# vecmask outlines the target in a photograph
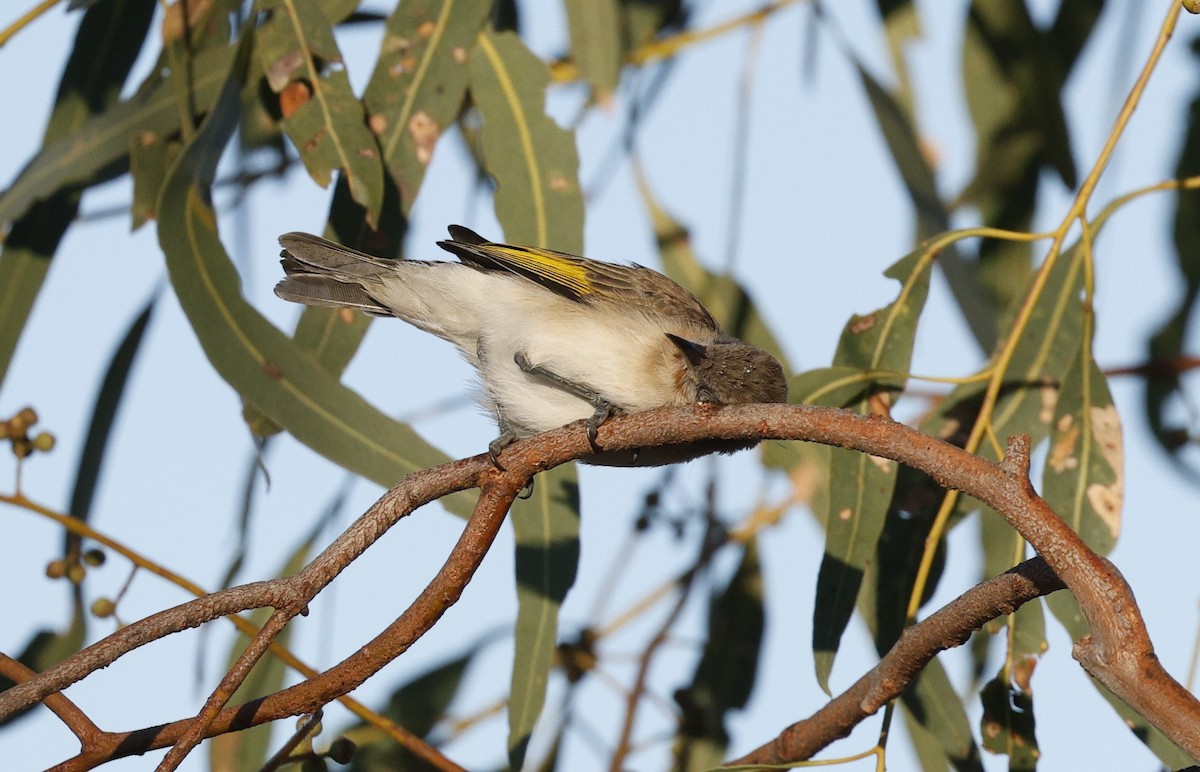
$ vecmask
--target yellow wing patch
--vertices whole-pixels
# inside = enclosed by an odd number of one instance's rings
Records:
[[[589,277],[587,267],[576,259],[548,250],[497,244],[489,244],[479,246],[480,251],[485,251],[498,262],[550,284],[559,285],[571,293],[580,296],[590,294],[596,291]]]

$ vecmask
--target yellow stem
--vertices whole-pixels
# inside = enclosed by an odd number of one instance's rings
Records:
[[[13,37],[25,27],[56,5],[61,0],[43,0],[20,17],[6,28],[0,32],[0,47],[2,47]]]
[[[1055,264],[1061,253],[1063,243],[1072,225],[1081,218],[1122,134],[1134,112],[1176,26],[1180,11],[1178,0],[1170,0],[1170,8],[1150,55],[1121,110],[1101,152],[1054,235],[1049,251],[1041,266],[997,357],[978,417],[965,447],[970,452],[975,452],[986,432],[990,431],[990,418],[995,407],[1005,374]],[[930,531],[918,570],[908,609],[909,620],[913,621],[931,569],[936,547],[942,536],[959,494],[954,490],[947,494]]]
[[[777,0],[774,3],[702,30],[689,30],[661,39],[652,40],[633,51],[626,57],[626,63],[636,66],[641,66],[656,60],[670,58],[689,46],[715,38],[744,26],[760,24],[776,11],[794,4],[798,0]],[[553,81],[561,83],[577,80],[581,75],[577,66],[571,60],[559,60],[550,65],[551,77]]]

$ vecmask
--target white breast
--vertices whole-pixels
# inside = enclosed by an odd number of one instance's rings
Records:
[[[536,433],[592,416],[594,406],[541,378],[520,371],[513,359],[519,351],[534,365],[548,369],[568,381],[586,385],[628,413],[682,402],[678,395],[678,370],[683,367],[683,359],[666,337],[662,328],[639,315],[628,318],[555,296],[531,285],[522,285],[523,301],[494,310],[483,338],[487,358],[485,388],[508,425],[520,434]]]

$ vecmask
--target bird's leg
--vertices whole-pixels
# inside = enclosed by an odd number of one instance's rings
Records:
[[[532,364],[522,352],[517,352],[514,356],[514,361],[524,373],[549,380],[563,390],[591,404],[594,409],[593,415],[587,419],[586,428],[589,443],[594,450],[600,450],[596,444],[597,429],[609,418],[621,412],[619,408],[594,389],[566,378],[543,366]]]
[[[508,428],[504,428],[501,434],[490,442],[488,446],[488,453],[491,460],[495,467],[502,472],[507,471],[499,460],[499,456],[503,449],[517,440],[517,436],[513,430]]]
[[[503,429],[502,434],[490,442],[488,448],[488,454],[492,462],[499,471],[503,472],[507,471],[499,460],[499,456],[503,449],[518,439],[516,433],[508,427],[501,416],[500,423]],[[531,477],[522,488],[517,497],[521,499],[528,499],[532,495],[535,479]]]

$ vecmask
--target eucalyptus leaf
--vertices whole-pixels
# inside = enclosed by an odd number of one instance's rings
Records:
[[[354,95],[330,23],[316,0],[256,0],[255,10],[268,16],[259,29],[256,51],[263,72],[272,90],[279,94],[284,129],[292,140],[313,180],[323,187],[328,185],[335,169],[346,177],[353,199],[364,207],[367,221],[373,224],[378,222],[383,203],[383,171],[379,148],[367,126],[362,105]]]
[[[816,672],[819,685],[829,692],[829,678],[842,635],[852,615],[867,567],[875,553],[884,525],[896,480],[897,462],[835,447],[830,452],[830,495],[825,516],[826,546],[818,576],[813,621],[813,641]],[[884,274],[901,282],[901,290],[895,302],[864,316],[854,316],[844,328],[834,360],[834,368],[859,368],[863,379],[854,401],[844,406],[861,414],[886,413],[899,389],[903,388],[911,360],[917,325],[927,295],[932,265],[931,255],[917,250],[899,261]],[[826,397],[840,399],[836,392],[826,392]]]
[[[521,769],[532,733],[543,707],[558,640],[558,617],[561,604],[575,580],[579,560],[580,501],[576,464],[565,464],[538,476],[530,499],[516,501],[510,512],[516,539],[516,558],[515,562],[518,610],[514,636],[514,657],[508,715],[509,730],[508,749],[511,768]]]
[[[205,197],[217,162],[237,122],[240,86],[248,65],[248,47],[245,42],[220,99],[200,130],[168,175],[159,204],[159,236],[175,292],[211,363],[227,382],[267,417],[328,458],[384,486],[394,485],[406,474],[444,462],[448,458],[424,442],[411,428],[392,420],[343,385],[247,303],[241,294],[239,277],[219,239],[213,212]],[[460,493],[442,500],[446,508],[465,517],[471,509],[471,497]]]
[[[0,385],[4,380],[20,337],[49,268],[50,261],[68,227],[75,221],[82,186],[111,177],[116,171],[101,163],[89,173],[64,182],[61,174],[50,174],[51,180],[38,194],[7,191],[0,198],[0,224],[13,223],[0,252]],[[156,4],[153,0],[113,0],[87,9],[81,21],[57,93],[55,104],[44,135],[42,153],[75,135],[94,113],[102,113],[116,102],[148,30]],[[122,153],[127,151],[127,139],[121,137]]]
[[[487,173],[496,180],[495,209],[509,242],[556,249],[576,254],[582,252],[583,199],[578,180],[579,161],[573,134],[559,127],[545,112],[545,91],[550,79],[548,69],[513,33],[480,33],[470,57],[470,93],[482,117],[481,144]]]

